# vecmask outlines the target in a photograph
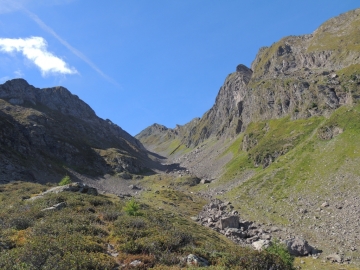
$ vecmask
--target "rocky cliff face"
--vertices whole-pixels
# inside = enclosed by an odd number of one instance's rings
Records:
[[[0,145],[1,149],[0,158],[0,180],[4,181],[17,180],[49,181],[53,179],[58,181],[59,175],[64,175],[67,168],[90,175],[102,175],[106,173],[118,173],[124,171],[135,173],[140,172],[150,161],[141,143],[109,120],[104,120],[96,116],[95,112],[85,103],[66,89],[62,87],[39,89],[32,86],[22,79],[14,79],[0,86]]]
[[[278,118],[289,115],[292,119],[305,118],[316,115],[327,115],[340,106],[357,102],[360,98],[360,36],[358,32],[360,25],[360,9],[356,9],[329,20],[322,25],[312,34],[300,36],[288,36],[270,46],[261,48],[252,64],[251,69],[243,65],[239,65],[234,72],[227,77],[216,98],[215,105],[203,115],[196,126],[178,138],[186,147],[195,146],[212,136],[221,137],[233,137],[245,130],[249,123],[264,120]],[[143,136],[140,140],[144,142],[147,147],[151,145]]]
[[[219,137],[225,134],[228,135],[233,136],[242,130],[243,123],[241,117],[244,107],[244,100],[247,91],[247,87],[252,75],[252,70],[243,65],[237,65],[236,72],[231,74],[227,77],[216,98],[215,105],[207,112],[203,116],[191,134],[186,137],[186,143],[188,146],[192,145],[196,145],[203,140],[208,138],[212,135]]]

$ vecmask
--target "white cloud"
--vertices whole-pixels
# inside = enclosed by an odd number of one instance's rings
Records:
[[[47,44],[46,40],[41,37],[32,37],[30,38],[22,39],[20,38],[18,39],[0,38],[0,51],[5,53],[9,53],[20,52],[28,59],[33,62],[36,66],[40,68],[42,75],[44,76],[51,73],[56,74],[74,74],[78,73],[76,69],[67,65],[67,63],[60,58],[47,51]]]
[[[47,5],[47,6],[68,4],[76,0],[54,0],[50,1],[38,0],[17,0],[16,2],[13,0],[0,0],[0,13],[6,13],[18,11],[21,11],[25,13],[36,23],[45,31],[50,34],[54,37],[69,50],[88,65],[107,81],[120,88],[121,87],[118,82],[106,74],[98,67],[86,56],[83,53],[72,46],[65,40],[61,37],[50,27],[46,24],[35,14],[28,9],[28,5],[34,6],[38,5],[39,6]]]

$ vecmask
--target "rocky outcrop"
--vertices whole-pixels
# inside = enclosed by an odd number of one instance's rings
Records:
[[[196,145],[213,135],[219,137],[224,135],[233,136],[239,133],[243,129],[243,124],[241,117],[244,107],[244,100],[247,91],[247,87],[252,75],[253,71],[244,65],[237,65],[236,72],[231,74],[227,77],[216,98],[215,105],[201,118],[194,134],[189,134],[188,141],[188,145]]]
[[[202,225],[213,229],[224,235],[233,241],[241,245],[251,246],[255,249],[260,251],[272,245],[273,233],[279,231],[279,228],[275,227],[270,228],[262,228],[261,225],[254,222],[241,219],[237,211],[234,210],[230,202],[223,202],[219,199],[215,199],[203,207],[203,209],[195,220],[199,222]],[[315,255],[321,252],[308,244],[307,240],[297,237],[293,237],[287,239],[283,242],[291,255],[298,256],[302,256]]]
[[[60,111],[63,115],[69,115],[89,121],[94,120],[96,114],[90,107],[76,96],[71,94],[65,87],[58,87],[39,89],[29,84],[23,79],[15,79],[5,82],[1,87],[0,94],[0,98],[7,100],[13,105],[23,105],[28,102],[34,105],[41,104],[52,110]]]
[[[71,183],[66,185],[54,187],[35,196],[28,199],[30,201],[36,200],[40,198],[42,198],[46,195],[52,193],[58,194],[59,193],[68,191],[69,192],[74,192],[85,193],[85,194],[97,196],[98,192],[96,188],[88,186],[88,185],[82,183],[74,182],[76,183]],[[65,207],[67,205],[60,204],[52,206],[58,209],[59,208]]]

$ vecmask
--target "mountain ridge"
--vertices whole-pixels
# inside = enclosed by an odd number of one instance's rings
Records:
[[[0,85],[0,118],[1,130],[0,143],[4,151],[0,154],[2,162],[0,170],[2,174],[1,180],[8,181],[22,177],[32,181],[39,180],[55,181],[68,172],[67,167],[82,173],[101,176],[107,173],[119,173],[123,172],[138,173],[142,170],[155,164],[147,154],[145,149],[139,141],[108,119],[104,120],[96,116],[95,112],[84,102],[64,87],[56,87],[39,89],[32,86],[22,79],[14,79]],[[32,161],[31,156],[38,161]],[[12,154],[13,150],[16,155]]]
[[[350,104],[360,98],[357,88],[357,79],[353,83],[348,70],[355,69],[360,63],[360,39],[353,33],[360,23],[360,8],[340,15],[327,21],[311,34],[299,36],[290,36],[283,38],[269,47],[262,47],[259,51],[251,65],[251,69],[241,64],[237,66],[236,71],[228,76],[217,94],[214,106],[207,111],[200,119],[198,125],[177,138],[186,147],[195,147],[211,136],[233,138],[245,129],[250,122],[282,117],[288,115],[294,119],[305,118],[315,115],[326,115],[341,105]],[[337,39],[333,38],[335,45],[327,46],[329,33]],[[351,39],[354,43],[347,42],[344,48],[339,45],[340,40]],[[144,133],[140,132],[135,138],[141,138]],[[356,88],[352,94],[352,88]],[[350,25],[351,29],[346,28]]]

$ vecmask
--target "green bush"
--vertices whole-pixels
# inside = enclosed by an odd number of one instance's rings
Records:
[[[128,215],[133,216],[140,216],[143,214],[139,211],[140,209],[140,205],[132,198],[131,200],[127,202],[124,208],[124,210]]]
[[[63,178],[62,179],[59,183],[60,186],[62,186],[72,183],[72,182],[69,176],[67,175]]]
[[[289,267],[293,267],[294,258],[289,252],[287,248],[284,244],[280,243],[280,241],[276,239],[272,244],[271,246],[266,249],[267,252],[271,254],[277,255],[283,261],[285,265]]]

